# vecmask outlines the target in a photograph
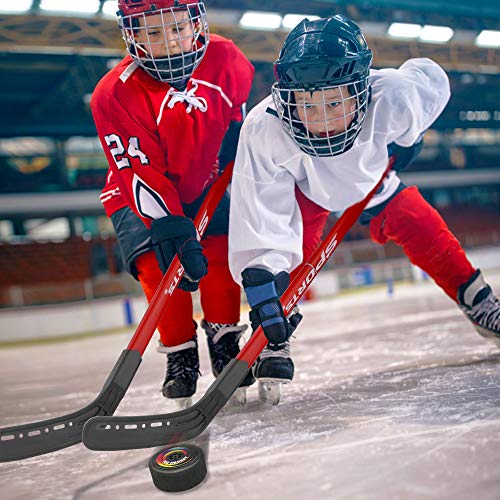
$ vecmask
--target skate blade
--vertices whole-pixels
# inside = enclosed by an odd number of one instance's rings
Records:
[[[274,406],[278,405],[281,399],[282,395],[282,387],[283,383],[288,383],[289,381],[284,382],[282,379],[267,379],[259,379],[258,390],[258,394],[260,402],[271,404]]]
[[[224,412],[226,412],[235,409],[235,410],[241,408],[245,406],[247,401],[246,392],[246,387],[238,387],[229,399],[223,408]]]
[[[172,401],[174,401],[176,405],[179,410],[185,409],[191,406],[192,406],[193,402],[191,397],[185,397],[183,398],[173,398]]]
[[[496,347],[500,349],[500,338],[496,337],[489,337],[486,339],[493,343]]]
[[[246,391],[246,387],[240,387],[235,390],[235,391],[229,400],[230,403],[234,406],[243,406],[245,405],[247,400]]]
[[[276,384],[286,384],[284,385],[291,383],[290,379],[271,377],[260,377],[256,379],[260,382],[266,383],[271,385]]]
[[[481,326],[475,324],[473,325],[478,334],[482,336],[482,337],[496,345],[499,349],[500,347],[500,338],[490,331],[481,327]]]

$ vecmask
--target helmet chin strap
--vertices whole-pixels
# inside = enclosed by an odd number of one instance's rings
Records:
[[[147,58],[151,59],[150,55],[149,54],[145,48],[140,44],[136,42],[134,42],[133,46],[136,50],[135,51],[138,56],[138,57],[142,57],[137,53],[140,51],[142,51],[142,55],[146,57]]]

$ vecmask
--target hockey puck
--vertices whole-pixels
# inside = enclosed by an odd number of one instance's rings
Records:
[[[149,467],[152,478],[155,485],[160,490],[168,492],[179,492],[189,490],[202,482],[206,476],[207,470],[203,452],[199,447],[192,444],[182,444],[161,450],[153,455],[149,462]]]

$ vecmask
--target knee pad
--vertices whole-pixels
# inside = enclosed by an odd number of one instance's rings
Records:
[[[468,280],[475,270],[468,260],[463,249],[441,216],[422,196],[414,185],[403,190],[390,201],[380,214],[373,218],[370,223],[370,231],[372,239],[376,242],[383,244],[391,240],[401,247],[412,263],[424,270],[456,302],[457,292],[460,285]]]

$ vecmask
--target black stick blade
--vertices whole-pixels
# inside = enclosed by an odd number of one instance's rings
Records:
[[[168,414],[144,416],[116,417],[96,416],[86,422],[83,432],[83,442],[86,447],[93,450],[120,450],[144,448],[169,445],[192,439],[202,433],[235,391],[248,372],[249,368],[246,362],[235,359],[230,362],[201,399],[190,408]]]
[[[47,420],[0,429],[0,462],[5,462],[24,459],[56,451],[82,442],[82,431],[86,421],[98,415],[109,415],[114,412],[124,395],[141,361],[141,357],[138,351],[124,350],[117,362],[98,396],[93,402],[81,409],[69,414]]]

